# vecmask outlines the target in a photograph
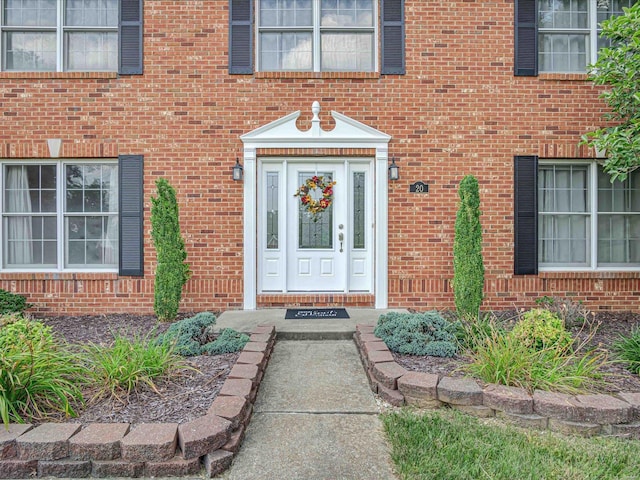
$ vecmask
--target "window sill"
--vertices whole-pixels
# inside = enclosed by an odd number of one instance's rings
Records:
[[[281,72],[255,72],[254,77],[258,79],[379,79],[381,75],[379,72],[294,72],[285,71]]]
[[[94,280],[112,280],[118,278],[118,273],[113,271],[91,272],[34,272],[3,270],[2,275],[4,280],[14,281],[25,280]]]
[[[0,79],[114,79],[118,77],[117,72],[0,72]]]
[[[607,271],[602,270],[580,271],[539,271],[538,278],[549,279],[609,279],[640,278],[640,268],[635,270],[623,270],[613,271],[609,270]]]
[[[549,81],[588,81],[589,79],[587,73],[541,73],[537,76],[540,80]]]

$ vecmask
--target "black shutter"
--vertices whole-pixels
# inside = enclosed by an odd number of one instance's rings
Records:
[[[514,272],[517,275],[538,274],[538,215],[537,194],[538,156],[515,156],[514,161]]]
[[[537,76],[538,72],[538,46],[537,23],[537,0],[515,0],[515,45],[514,74],[517,76]]]
[[[252,24],[253,14],[253,0],[230,0],[229,5],[229,74],[253,74],[253,28]]]
[[[119,65],[118,72],[121,74],[143,74],[143,0],[120,0],[119,5],[119,29],[118,33],[119,45]]]
[[[382,43],[382,59],[381,74],[405,74],[405,37],[404,14],[404,0],[382,0],[382,14],[381,18],[382,30],[381,45]]]
[[[119,177],[119,275],[143,276],[143,155],[120,155],[118,169]]]

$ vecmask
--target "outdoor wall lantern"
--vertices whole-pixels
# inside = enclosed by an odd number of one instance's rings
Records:
[[[393,181],[397,181],[399,178],[399,167],[395,162],[395,157],[392,157],[392,162],[388,168],[388,174],[389,180]]]
[[[241,164],[240,166],[239,160],[240,159],[236,158],[236,163],[233,168],[232,171],[232,176],[234,181],[242,181],[243,177],[243,168]]]

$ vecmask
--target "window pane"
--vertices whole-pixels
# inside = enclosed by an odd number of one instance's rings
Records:
[[[312,70],[312,37],[311,33],[263,33],[261,36],[261,69],[266,71],[281,70]]]
[[[55,42],[56,36],[54,32],[4,32],[3,37],[4,42],[5,64],[5,70],[34,71],[55,71],[56,67],[56,46]]]
[[[4,21],[3,25],[12,26],[56,26],[56,0],[5,0],[4,17]]]
[[[563,29],[580,28],[588,28],[589,24],[588,15],[588,0],[543,0],[539,2],[539,24],[540,28],[559,28]]]
[[[373,4],[372,0],[323,0],[321,6],[321,26],[340,26],[344,27],[363,26],[373,26]]]
[[[118,0],[67,0],[65,11],[65,25],[70,26],[111,26],[116,27],[118,23]]]
[[[260,3],[260,22],[261,26],[311,26],[313,14],[312,5],[312,0],[267,0]]]
[[[353,246],[354,249],[365,248],[365,172],[354,172],[353,177],[353,229],[354,233]]]
[[[543,71],[566,72],[584,72],[586,67],[589,53],[589,34],[562,34],[540,33],[539,38],[539,48],[540,70]]]
[[[112,71],[117,70],[118,55],[117,32],[69,32],[65,34],[66,56],[65,69],[72,71]]]
[[[279,231],[278,226],[279,207],[278,203],[279,191],[279,176],[277,172],[267,172],[267,188],[266,192],[267,202],[267,237],[266,241],[267,249],[277,249],[279,245]]]
[[[314,249],[318,248],[327,249],[333,248],[333,204],[313,218],[299,201],[299,222],[298,220],[299,239],[298,247],[302,249]],[[299,173],[299,185],[304,185],[307,179],[311,178],[316,173]],[[319,188],[309,192],[313,199],[317,200],[322,197],[322,193]],[[326,172],[316,174],[324,177],[325,182],[331,182],[332,177],[331,173]]]
[[[322,70],[327,71],[372,71],[374,66],[373,53],[373,33],[324,33],[321,38],[321,43],[322,53],[321,58]]]

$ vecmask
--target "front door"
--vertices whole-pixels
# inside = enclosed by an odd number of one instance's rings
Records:
[[[258,288],[260,293],[275,292],[373,292],[373,210],[374,200],[371,158],[329,159],[274,159],[262,160],[259,174],[260,182],[258,201]]]
[[[347,202],[345,196],[347,191],[343,163],[328,163],[317,166],[311,164],[290,163],[288,167],[288,192],[297,192],[290,197],[287,212],[288,253],[287,258],[287,292],[303,291],[344,292],[347,288],[347,255],[345,251],[345,243],[347,232]]]

